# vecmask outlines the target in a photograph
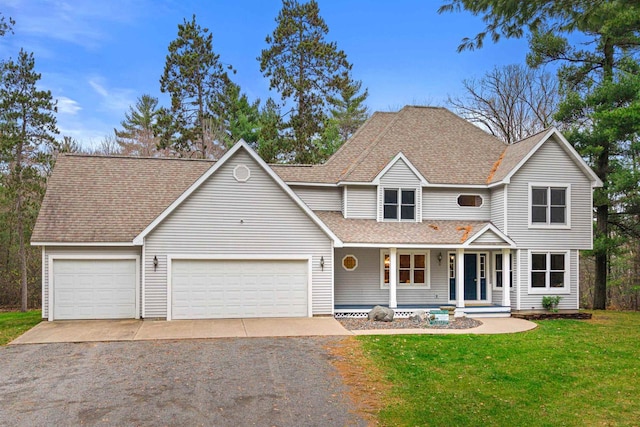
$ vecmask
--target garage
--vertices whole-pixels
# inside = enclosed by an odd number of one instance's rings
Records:
[[[266,317],[309,317],[309,283],[308,260],[206,260],[176,259],[171,262],[171,319],[241,318]]]
[[[54,259],[52,263],[53,271],[53,316],[56,320],[71,319],[113,319],[136,318],[136,293],[137,259]]]

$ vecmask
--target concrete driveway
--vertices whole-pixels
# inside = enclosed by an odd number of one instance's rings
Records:
[[[132,320],[106,320],[42,322],[15,340],[10,344],[27,344],[73,342],[123,341],[170,339],[194,339],[244,337],[291,337],[352,335],[337,321],[331,317],[315,317],[311,318],[272,318],[236,319],[178,320],[168,321]]]
[[[78,425],[135,426],[323,426],[366,425],[365,421],[353,413],[339,374],[330,362],[332,357],[327,347],[340,344],[338,337],[308,337],[304,338],[226,338],[214,340],[183,340],[99,342],[9,346],[0,348],[0,425],[33,426],[74,426]]]

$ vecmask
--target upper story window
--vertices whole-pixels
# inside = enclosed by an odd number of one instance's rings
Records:
[[[569,226],[569,198],[570,187],[559,185],[532,185],[530,187],[530,224],[533,226]]]
[[[384,189],[384,197],[383,218],[386,220],[416,220],[416,190],[412,189]]]
[[[478,195],[459,195],[457,201],[458,205],[462,207],[478,207],[482,206],[483,202],[482,196]]]

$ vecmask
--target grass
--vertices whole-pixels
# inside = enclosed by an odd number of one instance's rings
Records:
[[[0,346],[5,345],[25,332],[33,327],[41,321],[41,310],[33,310],[35,311],[21,312],[0,312]]]
[[[531,426],[640,425],[640,312],[594,312],[593,320],[539,320],[537,329],[525,333],[502,335],[452,335],[364,336],[359,338],[365,352],[392,387],[384,397],[378,417],[382,425],[407,426],[509,426],[524,425]]]

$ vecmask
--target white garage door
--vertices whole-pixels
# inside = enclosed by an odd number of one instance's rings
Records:
[[[134,318],[136,306],[135,302],[136,282],[136,260],[132,259],[118,260],[73,260],[59,259],[53,261],[53,302],[54,306],[53,315],[55,319],[101,319]]]
[[[308,272],[307,261],[290,260],[173,260],[172,265],[172,319],[274,317],[304,317],[308,315]]]

